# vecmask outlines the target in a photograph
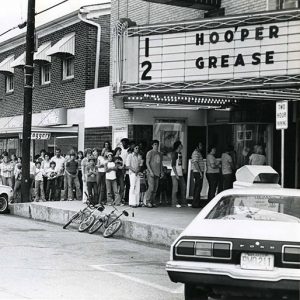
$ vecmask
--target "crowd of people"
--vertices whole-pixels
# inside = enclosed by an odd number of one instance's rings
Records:
[[[64,156],[60,149],[56,149],[53,156],[43,150],[30,161],[30,181],[32,201],[62,201],[78,199],[84,202],[88,200],[94,204],[100,203],[108,205],[122,205],[127,204],[133,207],[145,206],[151,208],[159,204],[172,205],[177,207],[188,206],[196,208],[202,207],[201,193],[205,174],[209,185],[208,194],[208,202],[218,193],[222,190],[232,188],[236,166],[236,155],[233,146],[229,145],[219,160],[216,156],[216,146],[209,146],[206,158],[206,167],[203,157],[203,144],[199,142],[192,153],[191,160],[192,173],[194,178],[193,201],[188,203],[186,197],[186,183],[182,152],[183,146],[180,140],[173,143],[173,150],[171,154],[171,170],[163,165],[163,155],[159,150],[159,140],[153,140],[149,152],[144,149],[143,143],[136,143],[125,138],[121,140],[122,146],[113,150],[109,141],[105,142],[102,149],[88,149],[76,152],[72,150]],[[0,184],[11,186],[14,192],[14,202],[20,202],[20,197],[22,174],[22,158],[13,154],[9,157],[8,153],[4,152],[1,156],[0,167]],[[266,160],[262,146],[256,145],[252,154],[246,149],[248,160],[246,164],[265,164]]]

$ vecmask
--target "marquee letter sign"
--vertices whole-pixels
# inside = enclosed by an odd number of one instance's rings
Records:
[[[212,20],[205,19],[178,24],[165,24],[134,27],[128,28],[123,34],[124,43],[122,44],[124,56],[122,68],[123,72],[120,84],[122,93],[170,91],[211,91],[219,89],[226,90],[253,88],[260,88],[294,86],[300,84],[300,10],[290,11],[219,18]]]

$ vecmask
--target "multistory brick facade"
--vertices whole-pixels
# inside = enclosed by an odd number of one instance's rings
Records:
[[[83,150],[85,141],[91,147],[103,145],[102,136],[106,140],[111,140],[111,129],[108,129],[109,135],[104,134],[102,129],[97,131],[97,135],[90,135],[88,129],[85,133],[86,92],[103,88],[109,86],[110,56],[110,1],[84,7],[65,16],[58,18],[36,28],[37,42],[37,48],[50,42],[51,48],[44,55],[51,55],[50,83],[42,83],[42,69],[46,61],[34,60],[34,77],[32,102],[32,132],[50,132],[50,140],[42,141],[33,140],[31,152],[34,154],[43,148],[51,152],[57,147],[61,147],[65,153],[72,148],[76,150]],[[24,94],[24,61],[14,68],[12,73],[5,72],[5,66],[0,71],[0,153],[5,150],[20,155],[21,151],[21,140]],[[26,51],[25,38],[25,33],[15,36],[0,43],[0,63],[13,54],[15,61]],[[74,69],[68,79],[64,79],[67,68],[63,68],[67,57],[74,57],[70,70]],[[14,87],[12,91],[7,92],[6,85],[7,74],[13,76]],[[94,111],[101,116],[101,102],[97,100]],[[99,59],[98,83],[95,83],[95,76],[96,64]],[[48,54],[51,49],[57,49],[59,44],[65,47]],[[67,35],[72,36],[71,42],[67,44]],[[55,125],[66,125],[60,128],[55,128]]]
[[[72,108],[84,107],[85,93],[86,90],[94,88],[95,59],[96,39],[96,27],[81,21],[66,28],[60,29],[50,34],[39,39],[39,44],[51,41],[52,45],[59,41],[62,37],[71,32],[75,32],[75,49],[74,78],[70,80],[62,80],[62,61],[60,57],[53,56],[51,60],[51,83],[46,85],[41,85],[40,74],[40,65],[35,63],[34,74],[33,105],[33,113],[61,107]],[[5,75],[0,74],[0,96],[3,100],[0,112],[0,117],[6,117],[23,114],[23,82],[24,84],[23,68],[15,68],[14,77],[14,92],[6,94],[5,89]],[[109,84],[109,41],[110,15],[105,15],[98,21],[101,25],[102,29],[101,34],[101,44],[99,78],[98,84],[100,88]],[[13,53],[17,57],[25,51],[25,45],[23,45],[5,52],[0,52],[0,62]]]

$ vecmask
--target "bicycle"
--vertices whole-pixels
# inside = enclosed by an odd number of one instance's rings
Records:
[[[105,208],[102,203],[97,205],[93,206],[90,212],[90,214],[85,217],[80,223],[78,229],[79,232],[83,232],[90,228],[94,223],[97,217],[100,217],[99,213],[101,213]]]
[[[103,233],[103,237],[106,238],[112,237],[121,227],[122,225],[122,221],[120,218],[122,215],[127,216],[129,215],[127,211],[123,210],[122,212],[117,215],[114,213],[119,210],[116,207],[112,206],[114,208],[110,213],[106,214],[102,217],[96,219],[88,231],[90,234],[94,233],[99,230],[103,225],[105,229]]]
[[[92,205],[89,200],[89,197],[87,197],[86,207],[83,209],[82,209],[77,212],[69,219],[67,223],[63,225],[63,229],[65,229],[72,223],[78,223],[80,228],[81,223],[85,220],[97,210],[98,211],[102,211],[104,210],[104,206],[102,204],[96,205]],[[92,223],[88,225],[90,226],[94,223]],[[85,230],[89,228],[88,226]]]

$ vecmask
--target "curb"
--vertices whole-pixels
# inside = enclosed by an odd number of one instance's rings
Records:
[[[115,235],[120,237],[159,246],[169,247],[182,231],[179,229],[152,224],[147,223],[140,220],[135,220],[124,218],[122,218],[123,225],[120,231]],[[17,203],[19,204],[10,205],[10,214],[39,221],[43,221],[61,225],[65,224],[69,219],[78,210],[68,210],[50,207],[33,203]]]

